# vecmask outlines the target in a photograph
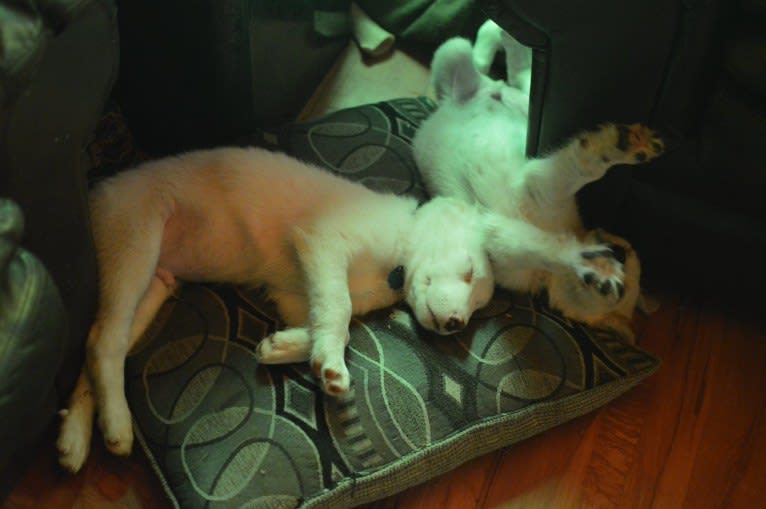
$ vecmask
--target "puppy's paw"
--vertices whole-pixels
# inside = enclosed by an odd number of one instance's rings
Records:
[[[607,300],[616,302],[622,299],[625,293],[623,264],[625,260],[625,250],[618,246],[607,244],[590,245],[580,252],[580,259],[574,268],[583,284],[594,289]]]
[[[262,364],[278,364],[282,363],[283,353],[283,349],[279,347],[279,342],[274,340],[276,334],[272,334],[265,337],[256,345],[255,353],[257,361]]]
[[[323,392],[330,396],[337,397],[345,395],[348,391],[350,387],[350,376],[341,353],[341,355],[329,355],[325,357],[320,355],[312,357],[311,364],[313,373],[320,381],[322,386]]]
[[[59,464],[65,469],[74,474],[81,469],[89,453],[89,449],[92,433],[93,417],[92,412],[85,408],[75,406],[69,409],[63,409],[59,413],[62,419],[59,435],[56,444]]]
[[[350,387],[350,375],[345,364],[339,364],[333,367],[328,366],[318,362],[312,364],[313,370],[317,377],[320,378],[323,390],[327,395],[336,397],[345,395],[348,391]]]
[[[120,456],[127,456],[131,453],[133,440],[132,424],[130,411],[125,400],[119,402],[111,401],[100,407],[99,418],[99,426],[102,432],[106,448],[113,454]]]
[[[303,362],[309,360],[311,353],[311,345],[310,336],[307,329],[303,328],[292,328],[276,332],[264,338],[258,345],[256,349],[256,356],[259,362],[265,364],[280,364],[296,362]]]
[[[588,159],[611,165],[616,164],[638,164],[654,159],[664,151],[664,142],[656,133],[646,126],[639,124],[604,124],[594,131],[585,133],[578,138],[579,148],[582,154]]]

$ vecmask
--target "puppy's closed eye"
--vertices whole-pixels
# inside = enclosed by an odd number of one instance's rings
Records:
[[[472,282],[474,273],[473,267],[472,266],[467,272],[463,274],[462,279],[465,283],[469,284]]]

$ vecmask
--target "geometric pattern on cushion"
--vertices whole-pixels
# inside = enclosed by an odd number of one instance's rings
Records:
[[[363,184],[375,190],[414,196],[423,201],[428,197],[412,155],[411,142],[417,128],[437,107],[429,97],[399,99],[337,111],[317,120],[292,124],[273,131],[261,131],[244,142],[273,148]]]
[[[375,312],[352,321],[346,359],[353,380],[350,394],[341,400],[324,396],[306,365],[259,366],[253,353],[259,340],[281,326],[272,306],[263,299],[263,291],[220,285],[186,284],[178,297],[166,302],[142,343],[129,356],[126,367],[127,390],[137,438],[177,508],[347,508],[389,496],[454,468],[472,458],[519,441],[603,405],[653,373],[660,362],[637,347],[622,343],[612,334],[569,321],[548,308],[543,299],[498,291],[489,305],[475,314],[467,328],[455,336],[443,337],[421,330],[404,304]],[[400,99],[344,110],[320,119],[258,134],[248,142],[268,145],[377,188],[426,198],[409,146],[416,127],[435,107],[429,99]]]
[[[166,305],[149,335],[153,336],[131,355],[127,368],[128,392],[140,441],[180,507],[199,508],[350,507],[388,496],[453,468],[473,457],[518,441],[603,405],[653,372],[658,364],[653,357],[605,332],[595,331],[550,312],[540,301],[500,291],[457,337],[446,338],[421,330],[403,305],[353,320],[346,360],[353,379],[350,395],[342,400],[324,396],[306,365],[259,366],[253,353],[259,339],[279,326],[278,318],[259,293],[225,286],[187,285],[179,299]]]

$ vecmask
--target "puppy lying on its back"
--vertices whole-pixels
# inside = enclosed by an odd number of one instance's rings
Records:
[[[497,284],[508,289],[535,292],[546,289],[551,305],[569,317],[596,326],[613,329],[632,341],[630,319],[640,297],[640,265],[637,255],[626,241],[601,231],[585,232],[576,204],[576,193],[585,185],[602,177],[608,169],[617,164],[638,164],[658,156],[663,150],[663,142],[645,126],[605,124],[593,131],[581,133],[562,147],[539,159],[527,159],[525,152],[529,97],[519,76],[528,76],[530,63],[518,51],[528,51],[490,20],[479,31],[475,45],[462,38],[449,39],[435,52],[431,67],[431,76],[440,103],[437,111],[420,126],[413,142],[414,155],[428,189],[434,195],[453,196],[486,209],[487,250],[492,261]],[[507,81],[493,81],[485,73],[501,46],[505,50],[508,73]]]
[[[419,207],[415,199],[379,193],[288,157],[260,149],[231,148],[195,152],[151,162],[100,183],[89,196],[100,277],[99,309],[88,339],[87,368],[81,374],[64,416],[58,444],[61,465],[77,472],[87,455],[95,403],[106,445],[114,454],[128,454],[132,444],[131,418],[124,392],[124,359],[131,346],[146,328],[163,302],[177,287],[177,280],[221,282],[257,286],[265,285],[285,322],[291,327],[264,340],[258,350],[262,362],[289,362],[310,360],[325,392],[334,396],[348,390],[350,378],[344,360],[350,317],[406,299],[421,326],[444,335],[462,329],[474,311],[490,300],[494,284],[475,211],[459,200],[440,198]],[[89,394],[92,379],[95,401]]]

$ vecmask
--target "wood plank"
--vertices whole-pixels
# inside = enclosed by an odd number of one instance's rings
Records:
[[[502,460],[502,452],[494,452],[480,457],[466,463],[446,475],[438,477],[430,482],[408,489],[397,496],[397,509],[461,509],[473,507],[480,507],[483,503],[489,483],[496,474],[499,465]]]
[[[74,476],[60,469],[55,453],[54,436],[51,432],[36,452],[31,466],[4,503],[1,509],[62,509],[71,508],[94,509],[165,509],[171,505],[143,454],[136,451],[128,458],[119,458],[107,453],[99,436],[94,437],[91,454],[83,469]]]
[[[536,503],[541,507],[555,507],[554,503],[562,498],[561,493],[577,494],[566,487],[572,480],[567,478],[568,468],[581,443],[589,441],[595,415],[591,414],[574,420],[515,445],[504,449],[503,460],[489,489],[484,505],[476,507],[492,508],[501,507],[508,509],[531,507]]]
[[[724,317],[716,309],[706,305],[703,312],[698,340],[716,345],[705,368],[705,393],[695,410],[705,423],[690,473],[688,489],[684,507],[734,507],[736,498],[742,506],[752,503],[753,497],[762,499],[766,486],[766,472],[762,458],[764,439],[764,396],[766,392],[766,343],[763,336],[732,317]],[[752,461],[760,461],[760,469],[750,469]],[[748,483],[740,485],[746,474],[750,474]]]
[[[704,419],[700,419],[697,410],[704,393],[705,379],[705,367],[709,361],[712,346],[709,341],[699,341],[700,318],[697,304],[687,300],[678,304],[664,316],[664,322],[657,323],[647,337],[647,343],[651,343],[663,360],[661,371],[648,382],[656,403],[648,417],[646,431],[655,445],[645,467],[644,478],[639,478],[632,494],[635,498],[637,507],[680,507],[685,497],[695,452],[700,441]]]

